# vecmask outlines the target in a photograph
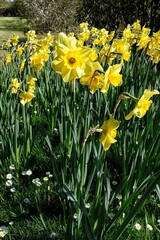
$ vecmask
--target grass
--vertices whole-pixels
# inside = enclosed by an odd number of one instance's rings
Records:
[[[18,35],[19,35],[20,39],[21,40],[25,39],[25,35],[24,31],[27,26],[27,22],[26,20],[19,17],[0,17],[0,46],[2,46],[3,42],[12,37],[12,34],[15,33]],[[0,52],[0,58],[5,55],[8,51],[4,50],[1,47]]]

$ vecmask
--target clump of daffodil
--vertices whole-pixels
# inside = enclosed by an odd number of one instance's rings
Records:
[[[27,38],[27,42],[31,42],[30,43],[34,42],[36,38],[36,34],[35,30],[31,30],[26,33]]]
[[[116,65],[110,66],[109,67],[105,73],[104,84],[102,88],[101,87],[101,92],[103,92],[104,93],[108,91],[110,84],[116,87],[121,85],[122,83],[122,74],[120,74],[120,72],[122,68],[122,64],[114,64]]]
[[[111,43],[106,43],[102,48],[100,51],[99,55],[99,59],[100,63],[105,64],[103,63],[110,65],[111,65],[113,60],[115,59],[116,55],[111,53],[115,50],[111,47],[113,46],[109,44]]]
[[[123,31],[123,39],[125,39],[131,46],[134,42],[135,44],[135,38],[134,40],[135,36],[134,33],[132,33],[131,25],[129,23],[127,26]]]
[[[130,57],[131,53],[130,49],[130,45],[126,40],[122,38],[123,39],[117,39],[113,40],[112,46],[112,50],[115,54],[115,58],[117,55],[118,53],[120,57],[121,55],[121,59],[128,61]]]
[[[92,31],[92,35],[94,38],[93,44],[96,45],[102,46],[103,45],[107,42],[108,42],[109,34],[109,32],[105,29],[104,28],[97,30],[99,29],[94,29],[93,27]],[[96,35],[95,32],[93,30],[96,30]]]
[[[142,118],[145,115],[152,103],[152,100],[149,99],[154,95],[160,94],[158,90],[153,90],[153,91],[146,89],[143,94],[139,100],[137,98],[137,105],[135,107],[125,118],[127,120],[131,119],[134,115],[138,117],[138,118]],[[134,96],[133,99],[135,99]]]
[[[50,54],[50,48],[53,44],[53,37],[49,32],[46,37],[42,39],[36,39],[34,43],[32,44],[33,50],[33,54],[31,54],[30,59],[30,66],[34,68],[35,72],[39,72],[43,67],[45,63],[46,62],[48,61]]]
[[[65,34],[61,32],[61,33],[58,34],[54,53],[55,58],[52,63],[52,67],[55,71],[61,75],[64,82],[68,82],[71,81],[76,78],[80,78],[83,75],[84,71],[85,64],[90,60],[89,57],[92,52],[90,47],[80,47],[79,48],[77,39],[74,37],[69,37]]]
[[[83,85],[87,85],[89,87],[90,91],[92,94],[99,89],[103,87],[104,83],[104,76],[103,69],[99,62],[91,62],[91,61],[87,63],[84,69],[84,74],[80,79],[80,83]]]
[[[83,43],[89,39],[90,35],[90,30],[88,28],[89,25],[88,22],[84,22],[80,24],[80,27],[81,31],[78,35],[78,39],[80,43]]]
[[[109,149],[111,145],[112,144],[118,141],[115,138],[117,134],[117,129],[120,125],[120,122],[114,119],[115,118],[111,115],[109,119],[103,123],[103,124],[100,128],[100,129],[102,133],[100,140],[100,141],[102,144],[105,151]]]
[[[141,25],[140,20],[138,20],[134,22],[132,26],[132,32],[135,36],[135,38],[139,38],[139,36],[141,33]]]
[[[19,89],[19,88],[21,84],[18,80],[18,78],[14,78],[13,80],[12,78],[11,84],[9,86],[11,89],[12,94],[16,94]]]
[[[150,40],[149,33],[150,35],[150,29],[148,28],[143,27],[141,33],[140,35],[139,33],[139,40],[137,44],[139,50],[140,49],[141,49],[147,46]]]
[[[153,32],[153,36],[151,38],[147,48],[147,53],[155,63],[158,63],[160,60],[160,29],[158,32],[154,33]]]
[[[44,47],[49,46],[47,47],[52,46],[53,46],[54,40],[54,36],[50,33],[52,32],[48,32],[44,38],[39,40],[39,44],[42,46],[46,46]]]

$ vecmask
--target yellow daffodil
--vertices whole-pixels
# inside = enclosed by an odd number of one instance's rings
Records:
[[[137,43],[138,49],[139,50],[145,47],[146,47],[150,40],[150,37],[147,35],[143,35],[145,34],[141,35],[139,42]]]
[[[160,60],[160,31],[159,31],[155,33],[153,33],[153,35],[150,40],[147,48],[147,53],[155,63],[158,63]]]
[[[26,61],[26,59],[24,59],[21,63],[19,69],[20,72],[22,72],[24,68]]]
[[[34,68],[35,72],[39,72],[43,67],[45,62],[44,58],[46,57],[43,52],[35,52],[30,58],[31,62],[30,60],[30,66]],[[48,55],[47,56],[48,58]]]
[[[90,62],[88,63],[87,63],[85,68],[84,70],[84,74],[80,79],[80,83],[83,85],[88,85],[88,86],[90,89],[90,91],[92,94],[95,93],[96,90],[103,87],[104,83],[104,74],[100,72],[103,72],[103,69],[99,62]]]
[[[95,48],[91,48],[91,54],[89,56],[90,60],[94,62],[95,61],[98,59],[97,49]]]
[[[79,41],[80,41],[84,42],[88,40],[90,36],[90,32],[88,29],[87,31],[81,32],[78,36]]]
[[[100,141],[102,144],[105,151],[109,149],[111,145],[112,144],[118,141],[115,138],[117,134],[117,130],[116,130],[119,126],[120,125],[119,121],[115,120],[113,116],[109,116],[111,117],[106,121],[103,124],[100,129],[102,129],[102,134],[100,140]]]
[[[11,39],[10,39],[6,41],[5,45],[6,49],[9,49],[11,46]]]
[[[20,93],[19,96],[21,99],[21,101],[20,101],[22,105],[24,105],[32,100],[35,96],[33,92],[31,91],[24,91]]]
[[[154,95],[159,94],[159,91],[155,90],[151,91],[147,89],[144,92],[144,93],[137,103],[136,107],[124,118],[127,120],[131,119],[133,115],[138,116],[136,117],[141,118],[145,115],[149,108],[152,103],[152,100],[149,99]]]
[[[34,92],[35,88],[35,84],[36,86],[35,81],[37,81],[37,79],[30,75],[29,74],[28,81],[28,91],[33,92]]]
[[[122,83],[122,74],[120,74],[121,68],[122,68],[122,64],[116,64],[112,66],[109,66],[109,67],[106,72],[105,75],[105,81],[104,85],[101,90],[101,92],[105,92],[108,91],[110,84],[112,84],[114,86],[120,86]]]
[[[85,30],[88,29],[89,23],[87,22],[82,22],[81,24],[80,22],[80,26],[79,24],[80,28],[84,30],[85,28]]]
[[[131,30],[131,26],[129,23],[127,26],[123,31],[123,35],[124,39],[125,39],[130,42],[133,38],[134,40],[134,35]]]
[[[11,89],[12,94],[16,94],[21,84],[21,83],[18,82],[18,78],[14,78],[16,79],[12,79],[11,84],[9,86]]]
[[[12,42],[13,46],[16,46],[17,45],[19,40],[19,36],[14,33],[13,34],[11,40],[11,44]]]
[[[121,54],[121,58],[127,61],[129,60],[131,54],[130,53],[130,46],[129,41],[128,43],[126,39],[116,39],[113,41],[112,48],[113,48],[113,52],[120,54]]]
[[[12,58],[10,54],[9,53],[6,57],[6,64],[10,63],[12,60]]]
[[[31,30],[26,33],[27,39],[31,44],[32,41],[33,43],[36,37],[36,34],[34,30]]]
[[[86,47],[78,47],[77,44],[77,39],[74,37],[69,37],[64,34],[65,33],[60,33],[58,36],[57,41],[57,45],[55,48],[55,58],[52,63],[52,67],[57,73],[61,74],[62,77],[65,83],[71,81],[76,78],[80,78],[83,74],[85,65],[89,60],[89,56],[92,52],[90,48]]]
[[[140,36],[138,35],[141,34],[141,27],[140,20],[137,20],[137,21],[133,23],[133,33],[135,34],[135,38],[136,37]]]
[[[16,50],[17,56],[20,57],[22,55],[24,48],[20,46],[18,46]]]

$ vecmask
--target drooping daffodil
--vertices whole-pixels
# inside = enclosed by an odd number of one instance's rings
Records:
[[[141,97],[138,101],[136,106],[135,107],[125,118],[127,120],[131,119],[133,115],[138,116],[136,117],[141,118],[145,115],[152,103],[152,100],[149,99],[154,95],[160,94],[158,90],[153,90],[153,91],[146,89]]]
[[[119,121],[115,120],[113,116],[111,115],[109,119],[103,123],[103,125],[99,128],[102,129],[102,134],[100,140],[100,141],[102,144],[105,151],[109,149],[111,145],[112,144],[118,141],[115,138],[117,134],[117,128],[119,127],[120,123]]]

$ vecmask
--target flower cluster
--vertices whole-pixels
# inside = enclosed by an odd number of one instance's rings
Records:
[[[12,94],[19,96],[21,104],[24,105],[31,102],[36,97],[36,82],[38,82],[39,73],[42,71],[45,66],[60,75],[65,83],[78,81],[83,86],[87,86],[91,94],[93,94],[98,91],[106,95],[111,87],[120,87],[123,83],[123,76],[122,74],[124,66],[131,56],[133,45],[139,51],[145,49],[146,54],[150,56],[150,59],[156,63],[158,63],[160,59],[160,31],[150,35],[150,29],[144,26],[142,27],[139,20],[138,20],[131,25],[128,25],[119,36],[116,36],[114,31],[110,32],[105,29],[99,29],[92,27],[86,22],[80,24],[80,33],[76,36],[72,33],[66,34],[61,32],[54,36],[49,32],[42,38],[38,38],[35,31],[31,30],[26,35],[26,41],[23,45],[19,44],[19,38],[15,33],[5,44],[6,48],[11,50],[11,54],[7,55],[5,61],[6,64],[10,64],[14,60],[18,68],[16,72],[17,75],[10,80],[9,88]],[[144,93],[139,99],[129,95],[125,95],[132,99],[136,102],[136,106],[130,113],[126,114],[125,120],[129,120],[134,116],[141,118],[145,115],[152,103],[150,99],[153,95],[159,94],[158,90],[145,89]],[[120,122],[114,119],[114,113],[108,120],[104,122],[99,130],[102,134],[100,140],[105,150],[108,150],[112,144],[116,142],[117,128],[120,126]]]
[[[8,235],[8,228],[4,226],[1,226],[0,229],[0,237],[2,237],[3,238],[7,233]]]

